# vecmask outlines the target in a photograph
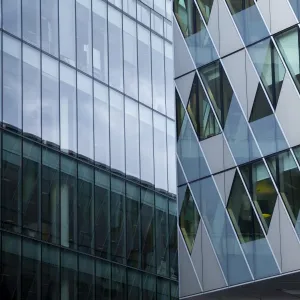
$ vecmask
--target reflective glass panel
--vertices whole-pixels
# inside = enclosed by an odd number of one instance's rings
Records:
[[[186,186],[185,194],[180,213],[179,218],[179,224],[180,228],[188,249],[191,254],[193,248],[200,220],[200,217],[189,188],[190,187]]]
[[[174,279],[178,279],[178,249],[177,242],[178,244],[177,233],[177,204],[175,199],[170,198],[169,201],[169,214],[168,218],[169,222],[169,250],[170,268],[170,272],[169,274],[170,278]]]
[[[156,298],[156,277],[152,275],[147,273],[143,273],[143,299],[151,300],[155,300]]]
[[[95,299],[95,286],[94,284],[95,276],[94,259],[90,257],[81,255],[79,255],[79,260],[78,264],[79,268],[78,277],[78,290],[77,299],[80,299],[91,300]]]
[[[174,79],[173,70],[173,63],[174,65],[173,56],[173,51],[172,44],[165,42],[165,63],[166,83],[166,111],[169,118],[175,119],[175,111],[174,90],[174,84],[173,77]]]
[[[290,3],[295,13],[299,20],[300,14],[300,4],[298,0],[289,0]]]
[[[111,275],[111,264],[101,260],[97,260],[96,263],[96,280],[95,295],[96,299],[100,299],[107,300],[111,299],[110,295],[111,291],[110,289]]]
[[[133,17],[136,18],[136,9],[137,1],[135,0],[124,0],[123,3],[123,11],[127,13]]]
[[[235,234],[224,206],[211,177],[195,182],[190,185],[196,202],[200,210],[202,217],[207,229],[221,266],[227,280],[230,285],[249,281],[253,280],[251,276],[238,241]]]
[[[174,13],[178,23],[184,36],[189,49],[192,56],[197,67],[204,65],[216,59],[217,59],[217,54],[212,43],[209,35],[203,22],[201,18],[197,7],[194,1],[188,1],[174,0]]]
[[[167,148],[168,154],[167,152],[168,158],[168,191],[173,194],[175,195],[176,193],[176,164],[175,166],[176,158],[176,139],[175,134],[176,136],[175,127],[175,122],[170,120],[171,119],[167,119]]]
[[[177,140],[178,140],[180,135],[183,122],[185,115],[185,110],[183,106],[179,95],[177,89],[175,89],[176,103],[176,126]]]
[[[21,0],[2,0],[2,7],[3,15],[2,13],[3,23],[3,29],[4,29],[16,36],[21,37]]]
[[[112,273],[111,292],[111,300],[126,300],[127,298],[127,291],[126,268],[121,266],[113,265],[112,266]]]
[[[137,271],[129,269],[127,269],[127,278],[128,294],[128,298],[126,299],[134,299],[138,300],[142,299],[141,288],[141,273]]]
[[[206,22],[207,24],[211,13],[211,12],[214,1],[215,0],[197,0],[198,5],[203,16]]]
[[[170,298],[170,282],[168,280],[161,278],[158,277],[157,280],[157,299],[162,300],[169,300]]]
[[[256,5],[254,0],[242,0],[238,1],[232,0],[226,0],[227,3],[232,14],[239,31],[243,39],[245,44],[248,45],[260,40],[269,35],[265,25]]]

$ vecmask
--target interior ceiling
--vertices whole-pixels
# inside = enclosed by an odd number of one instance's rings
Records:
[[[239,286],[225,289],[220,291],[208,293],[209,294],[195,296],[183,299],[190,300],[238,300],[254,300],[258,299],[263,300],[275,300],[279,299],[283,300],[296,299],[300,299],[300,272],[296,273],[268,279]]]

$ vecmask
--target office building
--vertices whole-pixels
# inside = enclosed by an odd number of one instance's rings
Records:
[[[111,299],[177,299],[178,273],[177,269],[176,182],[176,136],[173,70],[172,25],[172,0],[1,0],[1,54],[0,157],[1,166],[0,229],[0,299],[60,299],[64,300]]]
[[[300,83],[299,32],[300,0],[174,0],[174,52],[176,95],[177,128],[179,242],[179,293],[181,299],[237,299],[241,300],[270,299],[298,299],[300,295],[300,218],[300,117]]]

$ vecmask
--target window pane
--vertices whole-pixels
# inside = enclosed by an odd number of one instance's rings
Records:
[[[98,299],[109,300],[111,299],[110,295],[111,291],[110,287],[111,277],[111,264],[101,260],[97,260],[96,263],[96,291],[95,298]]]
[[[53,243],[58,244],[60,240],[60,208],[59,187],[60,189],[59,180],[59,168],[60,164],[59,159],[59,155],[56,153],[43,148],[42,153],[42,200],[41,198],[42,204],[42,239]]]
[[[1,205],[2,207],[1,214],[2,225],[4,228],[14,232],[20,232],[21,224],[21,215],[22,205],[21,201],[22,197],[22,172],[21,168],[22,164],[21,149],[22,149],[21,140],[19,137],[15,137],[6,133],[3,133],[2,165],[2,201]]]
[[[127,299],[126,295],[127,293],[126,274],[126,269],[123,267],[115,265],[113,265],[112,268],[112,285],[111,290],[112,294],[111,295],[111,300],[123,300]]]
[[[173,194],[175,195],[177,190],[176,187],[176,168],[175,164],[176,160],[176,148],[175,127],[175,122],[168,119],[167,120],[167,139],[168,159],[168,191]]]
[[[139,268],[140,266],[140,257],[141,253],[140,248],[140,188],[137,186],[128,182],[126,184],[126,222],[127,229],[126,227],[127,235],[126,233],[127,238],[126,242],[127,248],[127,264],[132,267]],[[134,297],[130,299],[135,299]]]
[[[3,16],[3,29],[4,29],[13,34],[16,36],[21,37],[21,0],[3,0],[2,2]]]
[[[59,21],[60,27],[59,25],[60,48],[60,58],[64,61],[68,63],[73,66],[75,66],[76,60],[76,56],[75,52],[76,48],[75,41],[75,0],[65,0],[63,1],[59,1]]]
[[[111,162],[111,166],[115,171],[123,173],[125,172],[125,152],[124,129],[124,96],[114,90],[110,90],[110,140]]]
[[[42,272],[41,276],[42,294],[42,299],[60,299],[60,261],[59,248],[50,246],[46,244],[42,244]]]
[[[42,0],[41,3],[41,19],[42,41],[42,49],[47,52],[57,57],[58,55],[58,0]]]
[[[169,221],[169,245],[170,267],[170,275],[169,273],[170,278],[178,280],[178,249],[177,242],[178,244],[177,233],[177,203],[175,198],[170,198],[169,201],[169,217],[168,215]]]
[[[128,282],[128,299],[133,299],[137,300],[142,299],[141,290],[141,273],[137,271],[129,269],[128,270],[127,278]]]
[[[154,124],[154,148],[155,170],[155,186],[160,189],[167,190],[167,184],[168,186],[167,177],[167,156],[166,133],[166,118],[154,112],[153,118]]]
[[[198,5],[203,16],[206,22],[207,23],[208,23],[212,8],[214,0],[197,0]]]
[[[123,17],[123,34],[124,42],[123,40],[124,54],[124,78],[125,94],[135,99],[139,98],[138,97],[137,68],[137,33],[136,22],[124,16]]]
[[[94,77],[106,83],[108,82],[108,61],[107,57],[108,57],[107,49],[108,45],[107,38],[107,4],[102,1],[98,0],[92,0],[93,14],[93,65]]]
[[[153,92],[153,109],[154,109],[164,114],[166,110],[165,105],[165,85],[164,52],[164,44],[163,40],[154,34],[151,34],[152,50],[152,70]]]
[[[76,27],[77,49],[77,68],[87,73],[92,74],[92,39],[91,16],[91,0],[76,0]]]
[[[95,296],[94,293],[94,280],[95,276],[94,259],[86,256],[80,255],[79,258],[79,264],[78,285],[78,292],[77,299],[93,300]]]
[[[154,273],[156,269],[155,258],[155,241],[154,206],[154,193],[150,190],[142,187],[141,192],[141,227],[142,235],[141,233],[142,241],[142,269],[146,271]]]
[[[149,184],[154,184],[154,165],[153,146],[154,148],[153,139],[153,129],[152,110],[149,109],[142,105],[139,106],[140,120],[140,148],[141,180]]]
[[[59,82],[58,78],[59,66],[57,61],[43,54],[42,55],[42,137],[44,141],[48,142],[54,146],[59,147],[59,97]]]
[[[139,75],[139,101],[151,107],[152,107],[152,92],[151,69],[151,60],[150,37],[150,31],[139,25],[138,26],[138,63],[139,71],[138,69]]]
[[[163,16],[165,16],[165,1],[158,0],[154,0],[154,10],[155,10]]]
[[[61,157],[61,184],[60,191],[61,227],[61,245],[65,247],[76,248],[77,244],[77,165],[75,161],[65,157]]]
[[[168,280],[164,279],[158,277],[157,280],[157,299],[160,300],[169,300],[170,298],[170,284]]]
[[[95,81],[94,82],[94,132],[95,160],[97,164],[103,165],[108,168],[110,164],[109,139],[109,114],[108,93],[108,89],[106,86],[102,85]]]
[[[93,95],[92,80],[88,77],[83,75],[78,72],[77,75],[77,102],[78,104],[77,109],[78,125],[78,154],[86,158],[93,160],[94,156],[93,135]]]
[[[40,47],[40,27],[41,29],[40,22],[40,0],[22,0],[22,25],[23,39],[34,45],[38,47]]]
[[[125,263],[125,250],[126,252],[125,245],[125,182],[117,177],[111,177],[111,208],[110,206],[111,213],[111,221],[110,219],[111,227],[111,250],[112,260],[121,263]]]
[[[137,1],[135,0],[124,0],[123,3],[123,11],[127,13],[133,17],[136,18],[136,9]]]
[[[156,298],[156,277],[150,274],[144,273],[143,274],[143,299],[148,300],[155,300]]]
[[[93,190],[94,180],[94,173],[92,168],[82,164],[78,164],[78,181],[77,183],[78,187],[77,210],[78,241],[78,249],[83,252],[90,253],[92,248],[94,248],[92,244],[93,239],[94,227],[94,222],[93,224],[94,216],[94,194]]]
[[[135,178],[135,179],[140,177],[140,168],[139,164],[140,160],[139,155],[139,144],[140,146],[139,137],[138,111],[138,103],[126,97],[125,102],[125,131],[126,141],[125,139],[126,145],[126,174]]]
[[[77,152],[77,121],[76,114],[77,116],[76,103],[76,71],[62,64],[60,64],[60,114],[61,126],[60,128],[61,150],[68,152],[75,153]]]
[[[109,2],[120,8],[122,8],[122,0],[108,0],[108,2]]]
[[[34,138],[41,137],[41,69],[40,65],[41,61],[40,56],[40,52],[29,47],[24,44],[23,47],[23,130],[24,134],[34,135]]]
[[[3,37],[3,122],[13,129],[18,130],[22,129],[22,115],[21,78],[21,43],[15,39],[4,34]]]
[[[158,33],[159,35],[163,36],[164,31],[164,27],[163,20],[164,20],[162,16],[158,14],[153,11],[151,11],[151,29]]]
[[[137,20],[139,21],[148,27],[150,27],[150,8],[144,5],[140,2],[138,0],[137,5]],[[143,0],[144,3],[147,0]],[[152,1],[153,3],[153,0]]]
[[[175,113],[174,88],[174,84],[173,77],[174,79],[173,70],[173,50],[172,45],[166,42],[165,43],[165,70],[166,76],[165,74],[166,80],[166,110],[168,117],[175,119]]]
[[[122,48],[123,50],[122,29],[122,14],[110,6],[108,8],[108,23],[109,45],[109,84],[113,87],[123,92],[123,53]]]
[[[110,227],[109,220],[110,222],[109,214],[110,216],[110,175],[104,172],[96,170],[95,173],[95,234],[95,255],[105,258],[109,258],[110,241],[109,237]]]

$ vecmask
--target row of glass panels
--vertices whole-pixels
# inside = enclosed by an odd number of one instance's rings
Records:
[[[169,116],[174,119],[173,90],[173,66],[172,45],[143,26],[137,25],[136,21],[122,14],[122,12],[114,8],[103,1],[97,0],[84,0],[78,1],[72,0],[56,1],[50,0],[42,1],[41,8],[42,14],[40,18],[40,0],[23,1],[21,6],[21,0],[2,0],[3,13],[2,28],[6,31],[18,37],[69,64],[105,83],[123,92],[127,95]],[[21,11],[22,13],[22,25],[21,22]]]
[[[88,256],[44,243],[37,242],[31,239],[21,237],[17,235],[0,232],[0,247],[1,251],[0,260],[0,291],[2,299],[36,299],[91,300],[95,299],[108,300],[144,299],[149,300],[173,300],[178,299],[178,290],[176,282],[171,281],[142,272]]]
[[[114,176],[109,173],[66,156],[40,145],[3,131],[2,140],[1,219],[2,227],[7,230],[25,235],[104,258],[167,277],[177,278],[177,249],[176,202],[174,198],[170,198],[156,193],[150,189]]]
[[[160,189],[176,194],[175,154],[175,125],[173,121],[153,111],[149,108],[95,81],[72,68],[52,58],[8,35],[3,34],[3,99],[2,103],[3,121],[12,130],[23,131],[27,135],[35,139],[41,139],[55,147],[59,147],[63,151],[89,159],[120,172],[155,185]]]

